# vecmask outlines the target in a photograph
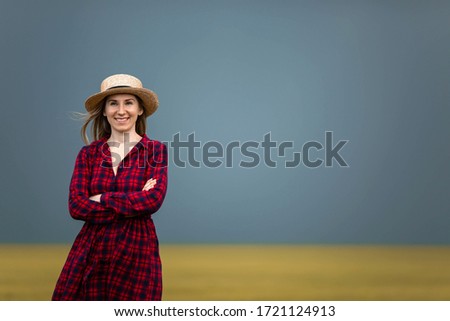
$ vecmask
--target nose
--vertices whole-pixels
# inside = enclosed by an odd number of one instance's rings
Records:
[[[121,115],[125,114],[125,107],[124,103],[120,103],[118,109],[117,113]]]

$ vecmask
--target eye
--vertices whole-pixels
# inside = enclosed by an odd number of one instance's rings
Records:
[[[126,105],[128,105],[129,106],[134,104],[133,101],[126,101]]]
[[[117,104],[117,102],[115,101],[109,101],[108,105],[109,103],[109,106],[116,106]]]

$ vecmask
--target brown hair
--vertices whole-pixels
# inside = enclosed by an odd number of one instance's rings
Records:
[[[88,126],[92,122],[91,126],[90,131],[91,136],[94,141],[100,139],[104,137],[109,137],[111,133],[111,127],[107,119],[103,114],[107,98],[106,96],[102,101],[95,106],[92,111],[85,114],[80,114],[84,119],[84,123],[81,129],[81,135],[82,139],[87,146],[90,142],[87,133]],[[135,96],[138,102],[140,108],[144,111],[142,115],[138,116],[136,123],[135,129],[137,134],[141,136],[146,133],[146,111],[143,107],[143,102],[139,97]]]

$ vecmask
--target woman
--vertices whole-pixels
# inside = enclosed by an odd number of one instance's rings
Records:
[[[130,75],[119,74],[108,77],[102,83],[100,92],[88,98],[84,104],[89,114],[82,128],[83,139],[88,143],[86,132],[88,125],[92,122],[91,132],[95,141],[82,148],[77,157],[70,185],[69,200],[69,210],[72,218],[86,221],[74,242],[53,293],[52,300],[161,300],[162,288],[162,278],[157,236],[151,215],[159,209],[165,197],[167,184],[167,149],[165,145],[146,136],[146,118],[155,112],[158,106],[158,98],[153,92],[143,87],[140,80]]]

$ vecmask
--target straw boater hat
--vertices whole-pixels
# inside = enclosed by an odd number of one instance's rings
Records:
[[[146,118],[155,112],[159,104],[157,95],[152,91],[143,87],[142,82],[137,78],[133,76],[125,74],[117,74],[108,77],[102,81],[100,88],[100,92],[89,97],[85,102],[85,107],[88,112],[93,111],[98,104],[102,102],[103,99],[110,95],[119,94],[132,94],[138,97],[142,100]]]

